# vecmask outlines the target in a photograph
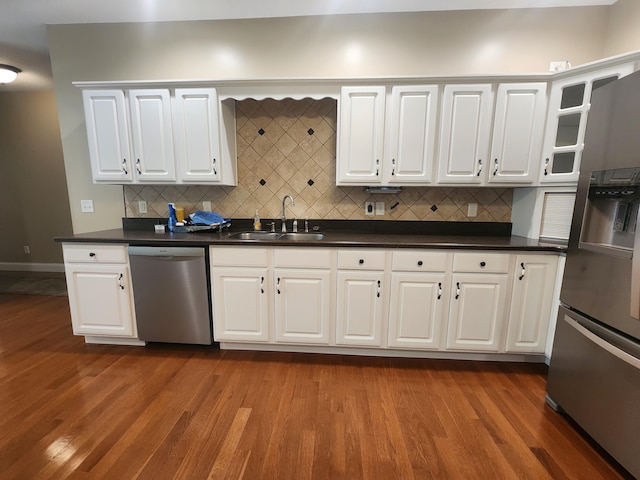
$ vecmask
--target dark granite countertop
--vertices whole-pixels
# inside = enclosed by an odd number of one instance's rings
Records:
[[[185,246],[197,246],[220,245],[326,247],[399,248],[430,248],[538,251],[561,253],[566,252],[566,244],[542,241],[506,234],[504,228],[494,230],[480,227],[466,228],[466,233],[453,227],[454,234],[448,234],[441,228],[432,228],[433,234],[411,228],[405,221],[402,233],[393,228],[384,230],[378,226],[373,230],[364,227],[361,231],[320,228],[325,237],[321,240],[280,240],[276,239],[244,240],[233,236],[238,232],[251,230],[243,221],[234,224],[234,228],[223,232],[171,233],[155,233],[152,227],[139,230],[124,229],[115,229],[56,237],[56,242],[115,243],[125,243],[130,245]]]

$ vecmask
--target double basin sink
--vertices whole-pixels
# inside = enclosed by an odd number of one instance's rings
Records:
[[[231,234],[230,237],[245,240],[271,240],[294,241],[322,240],[325,237],[323,233],[313,232],[297,232],[281,233],[275,232],[253,231],[245,231],[247,232],[242,232]]]

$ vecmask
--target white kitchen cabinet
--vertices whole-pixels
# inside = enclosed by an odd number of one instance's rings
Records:
[[[390,287],[390,303],[388,323],[388,347],[426,350],[437,350],[444,347],[444,333],[447,323],[450,282],[450,254],[445,252],[418,250],[414,251],[394,251]]]
[[[521,254],[516,256],[510,315],[506,343],[506,352],[544,353],[545,349],[553,300],[554,289],[557,273],[558,257],[554,255]]]
[[[283,343],[316,344],[329,344],[330,304],[330,279],[331,273],[329,269],[275,268],[274,273],[275,303],[274,307],[275,323],[275,341]]]
[[[133,165],[129,140],[128,115],[128,107],[123,90],[86,90],[82,92],[89,151],[94,182],[129,183],[133,181]]]
[[[132,183],[237,185],[237,171],[235,155],[235,103],[228,101],[220,102],[214,88],[184,88],[175,90],[174,94],[168,89],[104,90],[87,89],[82,91],[89,150],[94,182],[122,184]]]
[[[387,103],[385,87],[343,87],[341,92],[339,135],[337,162],[337,185],[403,185],[428,184],[432,181],[434,161],[438,85],[422,85],[418,86],[393,86]]]
[[[213,308],[214,340],[221,341],[267,342],[271,340],[269,327],[270,295],[268,262],[269,252],[266,248],[244,247],[210,247],[210,268],[212,304]]]
[[[446,345],[447,349],[460,350],[489,351],[500,351],[503,327],[506,322],[507,288],[508,279],[506,275],[490,274],[454,274],[452,280],[452,297],[450,309],[447,341]]]
[[[63,244],[63,252],[65,263],[65,271],[73,330],[76,335],[107,337],[119,337],[135,339],[137,335],[133,305],[133,297],[126,245]]]
[[[449,319],[446,348],[454,350],[499,351],[503,344],[503,334],[508,318],[507,308],[509,297],[507,290],[509,279],[508,274],[510,262],[510,254],[465,252],[454,254]]]
[[[337,185],[355,184],[374,185],[382,183],[381,164],[384,141],[385,87],[343,87],[341,91],[339,114],[339,133],[337,159]]]
[[[347,271],[339,270],[337,274],[337,300],[336,323],[336,344],[341,345],[374,346],[380,347],[382,343],[383,302],[382,293],[385,288],[383,284],[384,276],[384,271]]]
[[[275,339],[276,343],[328,344],[330,339],[331,300],[332,279],[331,264],[332,253],[330,249],[324,249],[287,247],[274,249],[273,254],[274,309]]]
[[[616,79],[632,73],[634,69],[633,63],[624,63],[618,65],[587,72],[572,75],[570,71],[566,75],[552,82],[549,102],[547,124],[544,138],[543,155],[543,163],[540,174],[540,183],[576,183],[579,176],[581,156],[584,148],[584,138],[592,91]]]
[[[136,179],[141,182],[172,182],[176,181],[172,120],[169,90],[162,89],[129,90],[129,97],[131,116],[131,132],[134,156],[134,164]]]
[[[438,157],[438,183],[445,184],[482,184],[489,166],[489,148],[493,106],[492,86],[488,84],[476,85],[445,85],[444,90],[443,105],[440,123],[440,141]]]
[[[389,144],[388,152],[384,156],[384,163],[383,168],[385,183],[392,185],[407,185],[418,184],[423,185],[432,183],[435,157],[435,147],[437,123],[438,85],[422,85],[420,86],[394,86],[391,90],[391,110],[389,118]]]
[[[383,250],[369,249],[350,249],[348,250],[339,250],[337,254],[337,306],[335,319],[336,323],[336,344],[341,345],[374,346],[380,347],[382,343],[384,299],[388,297],[388,288],[384,284],[384,275],[386,254]]]
[[[490,164],[487,169],[488,183],[506,183],[515,184],[520,183],[529,184],[537,182],[539,169],[547,102],[546,93],[546,83],[526,83],[522,84],[500,84],[497,89],[491,148]]]
[[[176,144],[176,160],[180,180],[184,182],[217,184],[221,182],[223,165],[221,154],[218,97],[215,89],[209,88],[198,89],[194,88],[175,89],[175,116],[174,129]]]
[[[432,349],[436,350],[442,347],[442,333],[448,311],[447,300],[448,296],[443,292],[450,287],[444,273],[421,273],[393,272],[391,276],[388,346],[401,348],[424,349]]]
[[[237,267],[224,267],[214,266],[211,277],[213,295],[214,339],[218,341],[236,341],[265,342],[269,341],[268,306],[269,292],[267,286],[268,272],[267,268]]]

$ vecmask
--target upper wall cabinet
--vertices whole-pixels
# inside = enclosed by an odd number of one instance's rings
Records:
[[[168,90],[159,89],[129,90],[129,95],[131,118],[131,128],[135,167],[135,178],[140,182],[172,182],[176,180],[174,150],[172,129],[170,96]]]
[[[83,99],[90,157],[94,181],[109,183],[129,183],[133,181],[131,154],[129,138],[127,107],[123,90],[83,90]]]
[[[337,185],[357,184],[374,185],[382,183],[381,168],[384,140],[384,125],[385,87],[343,87],[341,91],[339,122],[339,133],[337,159]]]
[[[633,72],[635,67],[632,62],[559,79],[552,83],[549,104],[548,116],[543,149],[543,163],[540,174],[540,183],[574,183],[578,181],[581,157],[584,146],[584,138],[592,91],[599,87]]]
[[[212,88],[180,88],[175,91],[174,128],[176,144],[176,158],[179,180],[185,183],[220,183],[226,185],[236,185],[235,165],[231,162],[230,154],[222,155],[225,145],[223,123],[226,106],[219,103],[216,90]],[[233,122],[232,133],[235,137],[235,122]]]
[[[417,183],[424,184],[431,183],[433,175],[435,154],[435,144],[437,124],[437,115],[438,85],[428,86],[397,86],[392,88],[391,95],[391,112],[389,124],[389,150],[385,164],[385,178],[388,183],[401,185]]]
[[[546,107],[546,83],[499,84],[495,96],[495,110],[492,84],[468,85],[449,85],[445,87],[444,94],[440,136],[440,147],[438,159],[438,182],[444,184],[533,184],[537,179]]]
[[[444,89],[443,107],[440,126],[440,145],[438,157],[438,183],[475,184],[484,183],[488,161],[492,113],[492,87],[489,83],[481,85],[447,85]]]
[[[497,89],[491,148],[490,164],[487,173],[489,183],[533,183],[537,181],[544,129],[544,125],[547,102],[546,93],[546,83],[530,83],[526,84],[500,84]]]
[[[337,162],[337,185],[399,185],[428,184],[432,181],[436,123],[438,85],[425,86],[396,86],[391,89],[390,99],[386,98],[386,87],[343,87],[341,92]]]
[[[166,184],[177,183],[237,185],[235,158],[235,129],[233,104],[219,102],[215,89],[175,89],[175,96],[167,89],[105,90],[82,90],[90,154],[94,183],[152,183]]]

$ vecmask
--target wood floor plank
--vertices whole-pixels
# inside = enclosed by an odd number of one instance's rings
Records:
[[[210,478],[255,480],[453,479],[620,479],[626,476],[565,418],[544,404],[546,369],[544,365],[264,352],[221,351],[214,347],[163,345],[140,347],[86,345],[81,338],[72,336],[67,298],[0,294],[0,479],[112,479],[197,480]]]

